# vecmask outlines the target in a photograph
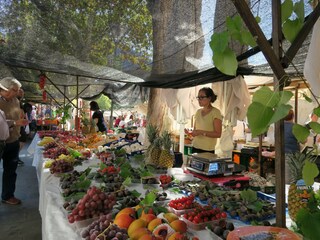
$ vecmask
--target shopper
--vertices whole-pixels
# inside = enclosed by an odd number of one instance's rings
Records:
[[[294,153],[300,152],[300,145],[293,133],[292,130],[294,124],[293,119],[294,121],[294,112],[291,108],[288,113],[286,117],[284,119],[284,131],[285,159],[285,182],[286,184],[290,184],[290,171],[288,163],[290,155]]]
[[[222,116],[220,110],[211,105],[216,101],[217,97],[211,88],[204,87],[199,90],[197,98],[199,102],[201,109],[198,109],[195,115],[195,121],[193,131],[190,133],[193,137],[192,146],[193,144],[192,151],[193,153],[208,152],[215,153],[215,147],[217,139],[221,137],[222,127]]]
[[[98,129],[98,132],[102,132],[102,133],[107,131],[107,130],[104,119],[103,114],[99,107],[98,103],[95,101],[91,101],[90,104],[90,110],[95,112],[92,114],[92,119],[96,125]]]
[[[0,109],[0,160],[1,160],[5,145],[5,142],[6,140],[9,136],[9,127],[7,122],[6,119],[5,113]],[[8,91],[7,87],[6,89],[0,82],[0,92],[3,91]]]
[[[3,152],[2,158],[3,162],[2,191],[1,197],[3,203],[14,205],[18,205],[22,201],[14,197],[17,176],[16,171],[18,163],[19,144],[20,130],[20,126],[24,126],[29,123],[21,118],[21,114],[19,101],[16,97],[21,86],[20,82],[14,78],[10,77],[7,77],[0,80],[2,86],[7,89],[7,91],[1,87],[0,92],[0,109],[5,113],[9,127],[9,136],[6,140],[6,143]]]

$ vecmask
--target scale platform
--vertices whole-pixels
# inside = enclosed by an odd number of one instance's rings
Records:
[[[187,169],[190,171],[209,176],[222,175],[232,175],[233,173],[234,168],[235,164],[231,159],[230,157],[219,157],[218,155],[206,152],[202,153],[195,153],[188,157],[187,165]]]

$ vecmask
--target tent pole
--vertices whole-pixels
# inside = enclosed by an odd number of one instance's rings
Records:
[[[113,113],[114,107],[114,103],[111,99],[111,112],[110,110],[111,114],[110,112],[109,126],[108,126],[110,130],[113,126]]]
[[[76,115],[75,119],[76,123],[76,134],[78,137],[80,126],[79,110],[79,78],[77,75],[76,80],[77,80],[76,91]]]

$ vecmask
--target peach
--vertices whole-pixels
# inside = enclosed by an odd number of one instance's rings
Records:
[[[147,224],[143,219],[137,219],[133,221],[130,225],[128,229],[128,235],[131,239],[131,235],[139,228],[146,228]]]
[[[144,214],[139,218],[142,219],[143,219],[147,224],[152,221],[152,220],[156,218],[157,217],[153,214]]]
[[[143,227],[139,227],[141,228],[136,228],[134,232],[130,235],[130,239],[133,240],[138,240],[145,235],[150,235],[150,231],[147,228]]]
[[[170,223],[170,226],[177,232],[183,233],[182,234],[187,232],[187,226],[186,222],[183,221],[178,219],[179,220],[175,220]]]
[[[147,235],[143,235],[143,236],[138,239],[140,240],[156,240],[156,237],[151,234],[145,234]]]
[[[187,240],[188,238],[184,235],[178,232],[177,232],[173,233],[173,234],[169,236],[168,240]]]
[[[179,219],[179,218],[175,213],[169,212],[164,214],[163,213],[163,217],[170,223],[175,220]]]
[[[114,223],[121,228],[123,228],[128,229],[128,228],[135,219],[135,217],[130,214],[126,214],[124,213],[120,215],[115,218]]]
[[[115,217],[115,219],[122,214],[133,214],[131,215],[135,216],[136,212],[134,208],[128,207],[126,207],[119,211]]]
[[[152,231],[159,225],[164,223],[166,222],[162,219],[160,218],[157,218],[153,219],[150,223],[149,221],[148,227],[147,225],[148,230]]]

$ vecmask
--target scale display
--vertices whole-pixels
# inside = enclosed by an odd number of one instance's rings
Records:
[[[218,163],[210,163],[209,166],[209,172],[216,171],[218,171],[219,165],[218,167]]]
[[[203,163],[196,161],[192,160],[190,164],[191,167],[198,170],[203,171],[204,169],[204,163]]]

